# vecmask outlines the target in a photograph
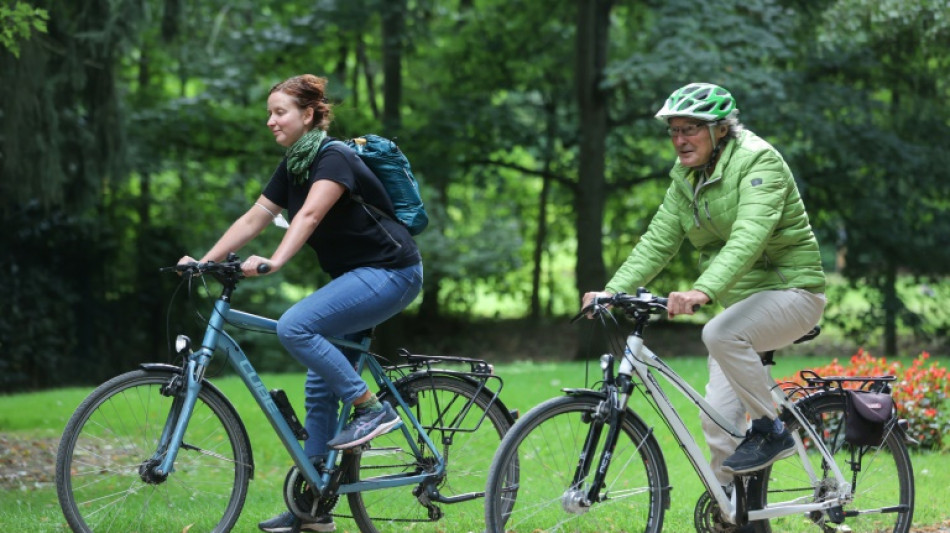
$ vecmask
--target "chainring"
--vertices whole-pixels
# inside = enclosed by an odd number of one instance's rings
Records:
[[[725,522],[720,511],[718,504],[708,492],[704,492],[699,499],[694,510],[694,525],[698,533],[734,533],[740,530],[737,525]]]
[[[290,511],[301,520],[310,521],[330,514],[340,499],[339,494],[334,494],[317,499],[315,492],[297,467],[293,466],[289,471],[285,479],[284,488],[285,503]]]

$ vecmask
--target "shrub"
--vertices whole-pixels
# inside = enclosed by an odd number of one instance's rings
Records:
[[[946,367],[942,369],[937,361],[927,365],[930,354],[923,351],[908,368],[898,361],[888,363],[885,357],[877,358],[860,348],[851,358],[847,366],[841,364],[837,358],[827,365],[810,369],[820,376],[843,376],[848,377],[893,375],[898,377],[892,385],[892,394],[898,416],[907,420],[909,436],[917,440],[922,448],[939,449],[950,447],[950,440],[945,440],[943,436],[950,430],[950,406],[947,401],[950,391]],[[800,375],[780,380],[805,385]],[[856,388],[860,383],[849,382],[844,385],[848,388]]]

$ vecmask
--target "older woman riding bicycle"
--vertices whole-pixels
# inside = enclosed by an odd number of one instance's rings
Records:
[[[672,180],[662,203],[647,230],[603,291],[584,294],[584,307],[597,296],[633,290],[646,285],[665,268],[687,238],[699,252],[702,272],[689,291],[669,293],[669,317],[693,314],[696,307],[714,301],[726,308],[703,327],[702,339],[708,351],[709,381],[706,388],[706,400],[747,434],[741,444],[704,414],[701,422],[711,453],[711,464],[722,486],[729,486],[734,475],[758,471],[794,453],[794,441],[777,417],[759,353],[787,346],[807,332],[819,321],[825,305],[824,277],[817,243],[791,170],[776,149],[740,124],[735,98],[726,89],[709,83],[691,83],[673,92],[655,117],[665,123],[678,159],[670,172]]]

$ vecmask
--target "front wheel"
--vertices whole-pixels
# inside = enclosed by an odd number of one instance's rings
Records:
[[[245,499],[252,468],[246,432],[227,400],[208,384],[201,389],[173,471],[166,476],[155,476],[152,467],[163,457],[157,451],[169,414],[180,409],[179,393],[168,394],[166,386],[178,375],[172,370],[138,370],[121,375],[103,384],[82,402],[67,424],[58,449],[56,468],[57,494],[65,517],[73,531],[102,533],[136,531],[229,531],[237,520]]]
[[[797,405],[809,423],[823,439],[847,482],[852,484],[853,501],[843,507],[844,524],[854,531],[906,533],[910,529],[913,515],[915,491],[912,468],[902,432],[895,424],[890,427],[880,446],[854,446],[845,441],[845,422],[846,400],[844,395],[835,393],[817,395],[800,400]],[[821,501],[837,490],[837,483],[828,465],[809,440],[799,423],[788,422],[788,428],[803,438],[806,450],[804,459],[799,455],[773,464],[767,475],[762,496],[769,503],[793,500],[806,503]],[[792,515],[771,520],[772,531],[836,531],[836,525],[826,513],[813,513],[803,521],[801,515]]]
[[[457,527],[473,531],[481,530],[483,511],[483,492],[492,455],[510,426],[510,416],[494,396],[471,381],[441,375],[422,375],[397,385],[399,392],[445,460],[445,473],[431,484],[444,499],[456,499],[453,503],[428,501],[429,495],[420,484],[348,494],[348,500],[354,519],[362,533],[402,531],[445,531],[445,526],[437,524],[443,512],[447,515],[453,530]],[[436,462],[415,428],[410,426],[408,417],[402,416],[418,453],[409,445],[402,428],[372,440],[369,449],[354,457],[356,473],[360,480],[429,472],[435,470]],[[388,401],[399,413],[402,409],[387,390],[377,395],[381,401]]]
[[[587,475],[577,483],[573,482],[579,462],[603,401],[600,396],[557,397],[536,407],[514,425],[495,455],[487,484],[485,517],[488,531],[492,533],[545,531],[550,532],[660,532],[668,502],[668,481],[662,453],[654,437],[639,419],[629,409],[624,417],[618,439],[598,502],[587,506],[575,496],[587,493],[602,452],[602,444],[595,448],[596,456],[586,458],[591,465]],[[608,431],[604,425],[601,442]],[[519,483],[509,484],[510,479],[516,479]]]

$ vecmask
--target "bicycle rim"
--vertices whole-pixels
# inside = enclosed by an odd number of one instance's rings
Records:
[[[655,440],[632,414],[625,417],[601,495],[602,500],[583,511],[576,508],[565,509],[565,495],[569,492],[584,444],[591,427],[590,417],[601,401],[593,397],[563,397],[550,400],[533,409],[513,427],[495,456],[487,487],[486,520],[489,532],[531,533],[535,531],[556,532],[659,532],[662,528],[663,516],[667,503],[665,493],[668,483],[662,454]],[[598,446],[593,466],[580,487],[583,492],[587,491],[601,456],[601,446]],[[506,486],[512,469],[517,470],[517,486]],[[606,425],[601,436],[602,444],[607,432]]]
[[[484,391],[479,394],[475,384],[446,376],[422,376],[399,385],[399,391],[446,461],[445,478],[438,483],[438,492],[443,496],[478,495],[473,498],[457,503],[432,503],[451,520],[453,530],[481,530],[484,510],[482,497],[492,456],[510,425],[507,414],[497,402],[492,402],[492,395]],[[413,491],[419,489],[419,484],[347,495],[357,527],[364,533],[402,531],[444,531],[445,527],[436,523],[438,519]],[[408,446],[402,430],[398,430],[371,440],[371,447],[358,457],[360,479],[365,480],[382,476],[431,471],[435,462],[430,451],[424,448],[414,428],[408,429],[424,454],[418,458]],[[388,401],[399,410],[389,393],[381,392],[378,398]],[[448,431],[448,427],[458,427],[458,431]]]
[[[56,475],[57,492],[65,518],[74,531],[104,533],[112,532],[227,531],[234,525],[243,505],[251,472],[250,455],[243,427],[224,398],[206,387],[201,391],[173,471],[164,481],[145,482],[139,468],[156,453],[156,446],[174,399],[161,395],[161,389],[174,374],[160,371],[134,371],[112,379],[98,388],[81,404],[68,423],[58,449]]]
[[[914,496],[913,474],[908,453],[901,433],[895,426],[886,436],[881,446],[856,448],[844,441],[844,423],[845,401],[844,396],[828,394],[804,399],[799,404],[801,411],[824,439],[825,445],[833,453],[835,462],[847,481],[853,484],[853,501],[844,507],[845,523],[852,531],[905,533],[909,530],[913,516]],[[821,501],[826,494],[835,490],[834,475],[823,464],[822,457],[809,442],[797,423],[789,423],[789,429],[796,431],[805,439],[808,463],[816,475],[816,480],[811,480],[799,455],[773,464],[767,478],[765,499],[770,502],[795,500],[805,502]],[[797,514],[771,520],[772,530],[777,531],[834,531],[836,525],[829,522],[827,515],[815,513],[806,517]],[[859,463],[852,469],[852,457],[860,457]]]

